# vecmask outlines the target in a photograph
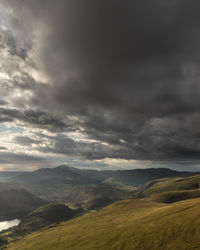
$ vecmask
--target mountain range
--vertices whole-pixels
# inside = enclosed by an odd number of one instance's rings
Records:
[[[43,200],[46,200],[50,202],[63,202],[70,206],[81,207],[85,209],[100,208],[119,200],[134,197],[135,191],[136,189],[147,182],[163,178],[176,177],[183,177],[192,176],[198,174],[194,172],[180,172],[165,168],[135,169],[131,170],[103,171],[73,168],[66,165],[62,165],[54,168],[45,168],[30,172],[26,172],[0,173],[0,179],[4,177],[6,179],[0,185],[5,186],[15,185],[17,189],[22,188]]]
[[[31,172],[14,172],[9,179],[11,181],[28,183],[45,185],[46,184],[73,184],[77,185],[94,184],[99,184],[103,182],[123,184],[122,185],[138,186],[142,185],[147,182],[156,179],[164,178],[169,177],[184,176],[182,177],[198,174],[197,172],[181,172],[173,170],[166,168],[153,168],[143,169],[123,170],[103,171],[91,170],[87,170],[70,167],[66,165],[62,165],[55,168],[44,168]]]

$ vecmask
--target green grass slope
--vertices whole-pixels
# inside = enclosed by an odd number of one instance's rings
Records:
[[[42,231],[29,235],[17,242],[9,245],[8,249],[17,249],[22,250],[35,249],[56,249],[60,250],[64,249],[73,250],[106,250],[112,249],[115,250],[129,249],[150,250],[156,250],[175,249],[179,250],[200,249],[200,198],[192,199],[174,203],[169,205],[140,199],[120,201],[101,210],[89,213],[85,215]]]

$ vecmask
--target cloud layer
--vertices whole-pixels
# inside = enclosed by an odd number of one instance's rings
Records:
[[[199,1],[194,0],[192,4],[186,0],[165,1],[153,0],[146,1],[142,0],[127,1],[115,0],[105,1],[83,0],[46,0],[42,1],[34,0],[27,1],[23,0],[1,0],[0,25],[0,48],[1,60],[0,83],[1,96],[0,103],[0,121],[5,124],[10,124],[25,128],[25,133],[13,135],[12,142],[41,154],[47,153],[52,155],[87,160],[121,159],[128,160],[142,160],[156,162],[163,161],[171,163],[181,160],[193,162],[200,158],[200,134],[199,130],[200,116],[200,90],[199,86],[200,31]]]

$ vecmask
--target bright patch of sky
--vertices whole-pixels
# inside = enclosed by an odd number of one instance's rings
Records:
[[[17,133],[22,133],[26,130],[25,129],[17,126],[7,126],[4,124],[0,124],[0,133],[7,133],[5,132],[14,133],[12,134]]]

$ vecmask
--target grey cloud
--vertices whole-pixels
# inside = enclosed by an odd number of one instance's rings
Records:
[[[20,154],[8,152],[0,152],[0,164],[24,164],[30,164],[28,163],[34,164],[43,163],[47,163],[49,162],[45,159],[41,157],[30,155],[24,154]]]
[[[31,146],[31,144],[35,144],[38,146],[34,146],[34,150],[36,150],[43,153],[50,153],[67,156],[71,156],[79,159],[88,159],[92,160],[108,158],[120,158],[120,150],[117,148],[112,147],[108,145],[103,144],[99,142],[80,141],[76,141],[64,135],[49,136],[42,134],[37,134],[37,139],[33,139],[27,136],[16,136],[13,141],[14,143],[19,144],[25,146]]]
[[[163,160],[182,159],[192,159],[200,157],[199,117],[200,109],[199,67],[200,35],[200,18],[199,11],[200,3],[196,0],[192,3],[186,0],[167,1],[151,0],[129,0],[125,1],[117,0],[105,1],[83,0],[61,0],[57,1],[21,0],[12,1],[6,0],[3,6],[10,6],[14,11],[12,22],[14,32],[33,38],[33,50],[38,49],[43,69],[51,81],[51,85],[28,85],[33,92],[33,97],[28,100],[29,104],[35,107],[40,111],[24,111],[0,110],[1,119],[11,119],[18,120],[47,129],[61,132],[67,130],[81,130],[90,138],[98,140],[100,144],[89,144],[76,143],[68,138],[57,137],[48,139],[54,141],[54,148],[38,149],[58,153],[91,158],[102,158],[109,157],[113,158]],[[76,116],[78,121],[72,122],[65,117],[71,115]],[[109,147],[100,146],[103,142],[109,143]],[[25,83],[29,82],[28,77],[20,80]],[[17,143],[29,143],[22,140]]]
[[[15,55],[24,60],[26,59],[27,55],[27,51],[24,45],[24,48],[21,46],[20,45],[17,41],[15,37],[9,32],[4,32],[4,40],[3,38],[4,45],[6,45],[7,46],[9,50],[8,50],[11,55]]]
[[[7,104],[7,103],[4,99],[0,99],[0,106],[3,106]]]
[[[41,57],[46,71],[51,77],[55,87],[48,89],[48,94],[52,95],[54,101],[61,104],[69,109],[70,107],[79,109],[79,105],[97,105],[109,107],[116,107],[120,105],[128,112],[150,114],[154,116],[195,110],[199,108],[199,100],[196,88],[198,88],[197,79],[193,79],[193,89],[189,89],[187,79],[190,72],[183,74],[183,67],[188,65],[194,67],[198,63],[199,17],[197,11],[199,4],[196,0],[193,6],[184,0],[169,4],[157,0],[145,1],[106,1],[65,1],[61,0],[56,2],[52,1],[18,1],[14,3],[10,1],[21,18],[21,23],[24,17],[28,24],[32,26],[35,16],[44,23],[48,32],[42,38],[44,42]],[[181,90],[188,87],[187,93]],[[20,9],[23,4],[23,11]]]
[[[160,132],[167,126],[162,127],[162,125],[159,126],[160,130],[147,124],[149,131],[143,128],[143,132],[139,131],[135,132],[135,136],[128,140],[122,136],[124,134],[115,134],[116,140],[120,137],[123,138],[120,142],[113,141],[114,138],[102,137],[101,140],[108,143],[101,143],[101,141],[93,142],[95,141],[76,141],[64,135],[49,136],[42,134],[36,134],[36,140],[26,136],[19,136],[15,137],[14,142],[18,144],[29,146],[34,143],[39,146],[34,146],[34,150],[44,153],[50,153],[78,158],[94,160],[95,159],[114,158],[119,159],[123,158],[129,160],[133,159],[159,161],[168,161],[176,163],[179,159],[183,161],[189,159],[194,163],[200,156],[200,148],[196,148],[196,142],[194,142],[194,138],[186,137],[184,141],[182,133],[178,133],[177,129],[171,128],[171,131],[165,131],[165,133]]]
[[[22,123],[20,124],[26,123],[25,124],[33,127],[46,129],[52,131],[62,131],[73,130],[73,127],[70,126],[61,119],[54,117],[49,114],[39,110],[25,110],[4,108],[0,108],[0,121],[3,122],[14,122],[14,121],[19,124]]]
[[[30,138],[25,136],[18,136],[14,138],[14,142],[18,144],[26,146],[30,146],[32,144],[38,144],[41,142],[35,139]]]
[[[60,135],[56,135],[58,136],[43,136],[47,138],[48,138],[49,143],[48,144],[44,146],[40,146],[36,147],[37,150],[41,152],[45,152],[57,154],[62,154],[68,156],[73,156],[78,158],[89,159],[102,159],[107,157],[110,158],[114,157],[115,151],[111,147],[100,144],[102,143],[94,142],[85,142],[75,141],[72,139],[66,136]]]

